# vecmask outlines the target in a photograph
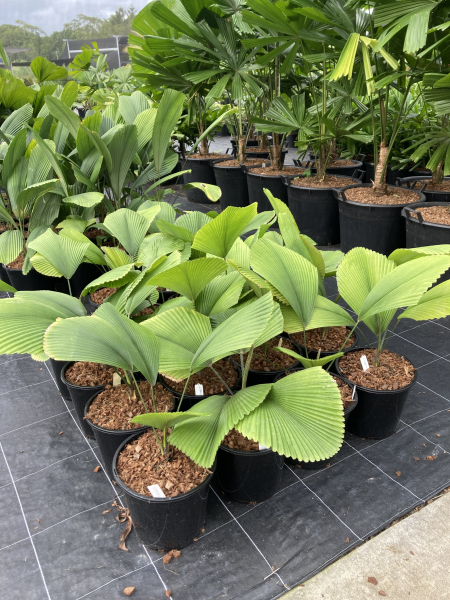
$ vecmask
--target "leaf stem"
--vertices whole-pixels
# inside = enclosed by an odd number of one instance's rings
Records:
[[[212,365],[209,365],[211,369],[219,379],[224,385],[230,394],[232,397],[233,395],[233,393],[227,384],[220,375],[213,367]]]
[[[132,371],[131,373],[134,383],[139,395],[142,402],[147,413],[149,412],[146,402],[144,400],[137,382],[134,376],[134,374]]]
[[[189,373],[189,375],[186,381],[186,383],[184,387],[180,401],[178,405],[176,413],[177,412],[179,412],[185,393],[187,386],[190,380],[191,376],[192,373]]]
[[[248,375],[250,368],[252,358],[254,349],[254,345],[252,345],[249,352],[247,357],[243,374],[242,385],[242,389],[245,389],[246,387]]]

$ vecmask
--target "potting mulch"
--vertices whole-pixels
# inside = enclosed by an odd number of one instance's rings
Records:
[[[450,206],[432,206],[428,207],[421,207],[414,210],[422,215],[423,219],[427,222],[445,225],[450,225]],[[417,219],[417,215],[410,213],[411,217]]]
[[[426,187],[426,191],[443,191],[447,192],[450,191],[450,179],[447,179],[443,180],[439,183],[433,184],[430,180],[418,181],[416,184],[416,188],[420,189],[421,185],[426,182],[427,183]]]
[[[225,161],[222,163],[215,164],[215,167],[240,167],[241,164],[247,165],[257,165],[261,164],[264,159],[254,158],[252,159],[246,159],[244,163],[241,163],[238,159],[234,159]]]
[[[152,430],[148,430],[137,438],[126,445],[120,453],[117,462],[117,471],[120,478],[129,488],[138,493],[146,496],[153,497],[147,486],[158,484],[166,497],[174,497],[187,492],[201,484],[207,477],[210,471],[197,465],[183,453],[174,447],[170,447],[170,455],[164,456]],[[158,432],[160,443],[162,440],[162,434]]]
[[[290,175],[297,175],[301,174],[305,172],[305,168],[295,167],[284,167],[283,169],[279,169],[273,165],[268,167],[260,167],[251,169],[251,173],[255,173],[269,176]]]
[[[330,161],[326,166],[326,168],[348,166],[353,166],[357,167],[354,160],[344,159],[339,159],[334,161]]]
[[[323,179],[316,176],[307,177],[303,177],[296,179],[291,180],[291,184],[299,187],[314,188],[338,188],[356,184],[354,180],[350,178],[345,178],[338,177],[331,175],[326,175]]]
[[[195,390],[195,384],[203,384],[204,395],[208,395],[219,394],[227,391],[226,388],[211,368],[207,367],[192,375],[186,389],[185,395],[196,395]],[[231,389],[239,381],[239,373],[235,366],[227,359],[221,359],[213,364],[213,367]],[[186,384],[186,380],[177,381],[164,374],[163,379],[167,386],[176,391],[182,393]]]
[[[205,155],[197,154],[193,154],[188,157],[187,160],[194,159],[215,159],[228,158],[226,157],[231,155],[229,155],[218,153],[210,153]]]
[[[7,265],[6,266],[10,268],[17,269],[22,269],[25,261],[25,257],[23,255],[19,255],[16,259]]]
[[[353,383],[368,388],[376,390],[397,390],[407,386],[414,380],[414,375],[416,370],[410,362],[402,356],[388,350],[383,350],[380,357],[379,366],[375,366],[373,352],[369,349],[365,350],[360,350],[350,351],[339,360],[339,367],[344,376]],[[364,354],[368,359],[369,369],[364,372],[361,360]]]
[[[154,412],[154,406],[149,382],[145,381],[138,384],[145,406],[136,390],[129,391],[126,385],[122,384],[116,387],[111,385],[107,385],[104,391],[99,394],[91,404],[88,411],[87,416],[94,424],[107,429],[116,430],[133,430],[143,425],[136,423],[130,423],[130,419],[140,414],[144,414],[148,412]],[[173,395],[160,384],[156,384],[153,389],[157,412],[169,412],[173,407]]]
[[[89,229],[83,234],[90,239],[93,240],[97,237],[106,237],[108,236],[107,232],[101,229],[97,228],[93,229]]]
[[[267,152],[269,155],[270,151],[269,148],[250,147],[247,147],[246,150],[246,154],[249,154],[257,152]]]
[[[268,372],[288,369],[294,365],[298,360],[288,355],[273,349],[277,345],[298,352],[298,348],[288,339],[275,337],[270,340],[263,345],[254,349],[250,367],[251,370]],[[235,354],[232,358],[240,365],[240,354]],[[243,357],[245,365],[248,353],[244,353]]]
[[[113,381],[114,369],[106,365],[89,362],[76,362],[68,368],[65,373],[65,377],[68,382],[78,386],[88,387],[111,384]]]
[[[403,205],[414,202],[418,202],[420,200],[417,194],[404,188],[388,188],[387,194],[379,191],[374,191],[373,187],[358,187],[345,190],[345,194],[348,200],[359,203],[368,204],[393,205]]]
[[[354,333],[346,340],[350,332],[345,326],[334,326],[323,329],[322,328],[309,330],[305,332],[306,341],[308,350],[320,350],[323,352],[338,352],[344,343],[344,348],[347,348],[356,342],[356,337]],[[291,336],[295,341],[304,348],[304,337],[303,332],[292,333]]]
[[[259,451],[259,443],[252,440],[248,438],[238,431],[233,428],[225,437],[221,444],[236,450],[247,451]]]
[[[409,358],[417,369],[417,382],[411,389],[396,434],[382,441],[358,438],[347,431],[343,445],[337,456],[326,462],[330,467],[316,470],[284,468],[279,492],[271,499],[258,505],[235,504],[222,495],[213,481],[209,494],[204,530],[175,563],[164,564],[163,554],[142,547],[134,529],[127,538],[128,552],[118,549],[125,524],[117,521],[113,501],[120,506],[123,502],[117,487],[98,466],[102,463],[95,442],[84,438],[73,415],[73,407],[60,396],[49,363],[38,363],[25,356],[0,356],[0,484],[2,500],[0,556],[5,568],[0,571],[0,585],[4,598],[22,600],[109,600],[123,596],[125,589],[135,588],[132,599],[208,600],[222,596],[233,599],[275,600],[398,520],[440,495],[450,482],[450,318],[421,323],[403,319],[389,342],[390,349]],[[329,299],[335,300],[337,292],[335,277],[324,280]],[[195,209],[206,213],[220,206],[195,204]],[[178,198],[181,208],[193,211],[192,203]],[[226,148],[229,138],[220,138],[213,147]],[[374,335],[365,327],[364,333],[371,343]],[[165,200],[171,203],[175,196],[166,195]],[[288,156],[297,157],[295,148]]]
[[[352,398],[353,390],[347,383],[337,376],[332,376],[337,385],[338,386],[344,408],[345,409],[349,408],[353,404],[355,400]]]
[[[91,300],[95,303],[99,305],[103,304],[104,300],[116,292],[118,288],[100,288],[100,289],[90,294]]]
[[[151,307],[148,307],[144,309],[135,314],[134,317],[138,317],[143,316],[150,315],[154,313],[155,309]]]

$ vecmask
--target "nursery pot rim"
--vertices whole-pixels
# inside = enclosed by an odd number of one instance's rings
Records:
[[[290,184],[291,180],[302,177],[302,173],[298,175],[279,175],[283,178],[283,182],[288,188],[295,189],[312,191],[319,190],[337,190],[341,191],[345,189],[352,188],[361,187],[363,186],[362,181],[354,177],[346,175],[331,175],[337,178],[353,179],[354,183],[355,184],[339,187],[334,186],[322,187],[292,186]]]
[[[118,474],[116,466],[118,457],[123,448],[132,440],[130,439],[145,432],[139,432],[133,433],[125,440],[121,444],[117,449],[114,455],[112,463],[112,468],[114,479],[119,487],[121,487],[123,491],[137,499],[149,502],[159,503],[181,501],[190,496],[193,495],[203,488],[209,486],[211,480],[214,474],[216,465],[216,460],[209,469],[212,472],[207,475],[204,481],[190,491],[183,493],[178,496],[174,497],[156,498],[138,493],[131,489],[123,482]]]
[[[65,377],[65,373],[68,368],[77,362],[89,362],[87,361],[68,361],[61,370],[60,376],[62,381],[67,385],[72,387],[84,390],[88,390],[90,389],[94,390],[97,388],[105,388],[107,384],[101,384],[94,386],[83,386],[71,383]],[[102,389],[98,391],[103,391]]]
[[[98,390],[89,400],[85,406],[84,413],[85,421],[90,425],[93,430],[97,430],[111,434],[123,435],[128,433],[132,434],[139,431],[143,433],[146,430],[150,428],[144,425],[132,430],[116,430],[110,429],[100,426],[96,424],[87,417],[87,413],[92,403],[98,395],[105,390]]]
[[[414,379],[407,385],[396,390],[379,390],[372,388],[368,388],[364,386],[357,384],[353,382],[344,375],[341,371],[339,365],[339,361],[346,356],[338,358],[335,362],[337,371],[339,376],[344,379],[346,383],[349,383],[353,386],[360,390],[374,393],[383,394],[397,394],[413,386],[417,381],[417,369],[415,370],[414,375]],[[401,357],[406,359],[413,366],[414,366],[412,362],[405,356],[401,354],[393,353]],[[361,347],[356,350],[371,350],[371,347]]]
[[[225,160],[221,160],[219,161],[215,161],[212,166],[215,168],[226,169],[231,169],[229,170],[236,169],[242,169],[241,165],[245,163],[241,163],[238,165],[227,166],[226,164],[221,164],[228,162]],[[258,168],[263,165],[262,164],[261,162],[261,165],[252,165],[246,168],[256,167],[254,168]],[[260,159],[258,160],[264,161],[264,159]],[[243,165],[246,166],[248,165]]]
[[[232,448],[229,447],[222,444],[218,447],[222,450],[232,453],[233,453],[239,456],[262,455],[268,454],[271,453],[275,453],[275,451],[271,448],[266,448],[263,450],[254,451],[248,450],[240,450]]]
[[[424,201],[422,202],[412,203],[404,207],[402,211],[401,216],[408,220],[412,223],[420,225],[424,225],[433,227],[437,228],[450,229],[450,225],[437,223],[433,222],[427,221],[422,217],[422,220],[420,220],[420,216],[415,210],[411,210],[413,206],[416,207],[422,207],[426,208],[436,206],[445,206],[450,208],[450,202],[428,201]],[[414,219],[411,217],[410,212],[412,212],[418,215],[418,217]]]
[[[344,198],[341,193],[349,189],[360,187],[373,187],[373,183],[361,183],[358,185],[353,185],[340,188],[334,188],[337,192],[335,195],[337,200],[344,203],[349,204],[356,206],[362,207],[387,209],[392,208],[402,208],[409,205],[413,204],[413,202],[408,203],[392,204],[380,204],[356,202],[356,201],[347,199],[344,192]],[[412,189],[407,190],[411,192],[417,194],[420,199],[418,202],[425,202],[426,199],[424,194],[418,190]],[[407,189],[399,186],[388,184],[388,188],[401,189]]]

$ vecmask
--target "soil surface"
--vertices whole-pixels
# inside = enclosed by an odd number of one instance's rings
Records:
[[[87,416],[94,424],[107,429],[116,430],[132,430],[143,426],[138,423],[129,423],[130,419],[137,415],[155,411],[151,393],[151,387],[148,381],[143,381],[138,384],[141,393],[146,404],[147,408],[143,405],[138,393],[131,397],[127,386],[123,384],[116,387],[107,385],[105,390],[99,394],[90,406]],[[173,395],[160,384],[156,384],[153,389],[156,404],[158,412],[169,412],[173,407]]]
[[[267,148],[251,147],[247,147],[246,150],[246,154],[258,152],[267,152],[268,155],[269,153],[269,149]]]
[[[414,379],[415,369],[411,363],[404,357],[384,349],[381,355],[380,366],[377,367],[373,366],[373,352],[369,349],[363,349],[349,352],[339,360],[339,367],[344,376],[353,383],[370,389],[379,390],[398,390],[410,384]],[[364,372],[360,361],[360,359],[364,354],[367,358],[370,368]]]
[[[350,332],[345,326],[334,326],[332,327],[325,328],[325,337],[323,337],[324,329],[313,329],[305,332],[306,339],[308,350],[314,350],[318,351],[319,349],[323,352],[338,352]],[[292,333],[291,336],[295,341],[304,348],[304,339],[303,332]],[[347,348],[357,341],[354,332],[347,341],[344,348]]]
[[[264,159],[256,158],[252,158],[254,159],[247,159],[244,163],[240,163],[240,161],[236,159],[226,161],[226,164],[221,163],[215,164],[215,167],[240,167],[241,164],[250,165],[260,165]]]
[[[426,190],[427,191],[442,191],[449,192],[450,190],[450,179],[446,179],[437,184],[432,184],[431,180],[419,181],[416,184],[416,188],[420,189],[421,185],[426,182],[427,183]]]
[[[6,266],[10,268],[17,269],[22,269],[25,261],[25,257],[23,255],[19,255],[16,259],[7,265]]]
[[[356,184],[354,180],[350,178],[340,178],[330,175],[324,175],[326,176],[322,179],[317,176],[304,177],[292,180],[291,184],[299,187],[320,188],[336,188],[343,187]]]
[[[294,167],[289,166],[285,167],[281,170],[274,166],[267,167],[252,168],[250,173],[256,173],[269,176],[288,175],[297,175],[302,174],[305,170],[304,168]]]
[[[118,288],[102,288],[90,294],[91,300],[95,303],[99,305],[103,304],[104,300],[116,292]]]
[[[359,203],[387,205],[403,205],[414,202],[418,202],[420,199],[417,194],[404,188],[389,188],[386,194],[374,192],[372,187],[358,187],[345,190],[345,194],[348,200]]]
[[[152,307],[148,307],[138,312],[140,313],[135,314],[134,317],[149,315],[153,314],[154,310]]]
[[[286,370],[296,363],[296,359],[284,353],[273,350],[273,346],[279,346],[280,340],[283,347],[298,352],[298,350],[291,341],[286,338],[274,337],[265,344],[254,349],[250,369],[252,370],[269,372],[282,370]],[[235,354],[232,358],[240,365],[240,354]],[[244,353],[244,364],[245,364],[248,354]]]
[[[232,448],[236,450],[249,451],[259,451],[259,443],[252,440],[246,437],[241,433],[235,429],[232,429],[225,437],[223,441],[222,440],[222,445]]]
[[[192,375],[186,389],[185,394],[195,396],[195,384],[203,384],[204,395],[210,395],[223,393],[227,391],[224,385],[213,371],[209,368],[205,368],[201,371]],[[231,388],[239,381],[239,373],[235,366],[227,359],[221,359],[213,364],[214,369],[218,372],[227,385]],[[178,392],[182,393],[187,380],[175,381],[167,376],[163,375],[163,380],[169,387]]]
[[[147,486],[158,484],[167,497],[174,497],[192,490],[203,482],[211,472],[207,469],[197,466],[189,457],[174,447],[170,447],[171,455],[169,460],[163,456],[159,445],[152,430],[148,430],[136,439],[126,445],[118,456],[117,467],[118,474],[123,482],[132,490],[145,496],[152,497]],[[158,432],[159,438],[162,439],[162,433]]]
[[[67,369],[65,373],[65,377],[68,382],[78,386],[89,387],[112,384],[114,372],[115,372],[112,368],[102,364],[90,362],[75,362],[72,366]]]
[[[331,167],[353,166],[356,166],[356,161],[348,159],[339,159],[328,163],[326,168]]]
[[[353,389],[338,376],[333,376],[334,381],[336,382],[340,392],[342,401],[345,409],[349,408],[353,404],[354,400],[352,397]]]
[[[108,236],[108,235],[105,231],[101,229],[95,228],[96,229],[91,229],[86,231],[84,235],[90,239],[94,239],[99,236],[104,237]]]
[[[216,159],[225,158],[231,156],[230,154],[226,155],[227,154],[215,153],[211,153],[203,155],[197,154],[191,154],[187,160],[194,159]]]
[[[432,206],[428,207],[414,209],[419,213],[420,213],[425,221],[433,223],[446,225],[450,225],[450,206]],[[412,218],[417,219],[417,215],[410,213]]]

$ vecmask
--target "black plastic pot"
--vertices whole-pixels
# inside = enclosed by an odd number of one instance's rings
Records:
[[[65,401],[72,401],[67,385],[62,381],[61,376],[61,372],[66,364],[66,361],[57,361],[51,358],[50,357],[49,362],[50,366],[53,373],[55,382],[61,395]]]
[[[217,394],[197,395],[189,395],[185,394],[182,403],[181,410],[185,411],[195,405],[202,400],[203,400]],[[176,390],[170,387],[164,380],[163,376],[160,373],[158,376],[158,380],[163,386],[166,389],[172,393],[174,397],[174,408],[177,409],[182,394]],[[238,380],[234,386],[230,388],[233,394],[240,390],[242,385],[241,370],[240,366],[231,359],[230,360],[236,368],[239,376]],[[194,374],[191,378],[195,378]]]
[[[272,206],[264,192],[264,189],[268,189],[272,193],[274,197],[288,204],[288,196],[286,188],[284,184],[282,175],[274,175],[254,173],[252,171],[253,168],[258,168],[259,165],[253,165],[249,167],[245,165],[241,165],[242,170],[246,177],[248,190],[248,203],[251,204],[255,202],[258,204],[258,212],[270,211],[273,210]],[[267,167],[272,163],[266,162]],[[292,177],[297,177],[298,175]]]
[[[271,160],[270,151],[268,150],[262,150],[260,151],[247,153],[247,158],[255,158],[262,159],[265,161],[269,161]],[[288,152],[288,150],[282,150],[281,153],[281,163],[284,164],[286,156]],[[234,156],[236,156],[236,150],[234,150]]]
[[[327,467],[331,462],[332,464],[334,458],[338,453],[327,459],[322,460],[305,462],[290,458],[291,457],[285,457],[285,462],[290,465],[299,466],[303,469],[310,470],[314,470],[323,468]],[[348,408],[344,409],[344,418],[346,424],[350,414],[356,407],[358,403],[358,393],[356,389],[354,391],[354,400],[352,404]],[[333,375],[337,376],[346,383],[349,383],[341,376],[333,373]],[[280,376],[274,379],[274,383],[280,379]],[[351,389],[355,386],[350,385]]]
[[[354,172],[356,169],[361,170],[365,172],[363,161],[365,160],[365,154],[360,154],[356,156],[351,165],[347,165],[328,167],[326,169],[326,173],[330,175],[339,175],[343,176],[352,177]],[[334,162],[340,163],[340,159],[339,159]]]
[[[220,161],[214,161],[214,170],[216,181],[222,192],[220,200],[220,205],[223,211],[229,206],[242,207],[248,206],[249,202],[249,198],[246,173],[242,170],[240,166],[226,166],[227,161]]]
[[[295,143],[297,139],[297,134],[289,134],[286,139],[288,148],[295,148]]]
[[[241,503],[262,502],[273,496],[278,490],[281,482],[284,458],[277,453],[269,449],[254,452],[237,450],[220,445],[217,455],[217,461],[216,480],[224,495],[233,501]]]
[[[94,434],[90,426],[84,419],[85,411],[85,407],[89,400],[96,394],[104,390],[106,386],[105,385],[93,386],[79,386],[72,384],[66,380],[65,375],[66,372],[69,367],[75,363],[72,362],[67,362],[61,371],[61,382],[66,385],[73,402],[73,404],[77,421],[83,433],[89,438],[95,438]]]
[[[92,315],[99,307],[100,305],[94,302],[91,298],[91,294],[89,294],[85,297],[83,302],[88,315]]]
[[[338,244],[340,240],[339,211],[334,188],[302,187],[291,185],[291,181],[298,176],[283,176],[283,184],[287,193],[287,202],[301,232],[312,238],[317,244],[322,246]],[[361,180],[364,171],[355,170],[352,178],[356,185],[361,185]],[[337,177],[347,178],[347,176],[337,175]]]
[[[23,274],[21,269],[14,269],[6,266],[6,271],[12,286],[19,291],[31,291],[48,290],[68,294],[69,292],[66,278],[62,278],[46,276],[33,269],[26,275]]]
[[[185,184],[189,183],[198,182],[216,185],[216,180],[210,158],[198,159],[186,159],[182,156],[181,161],[181,169],[186,170],[190,169],[192,173],[184,173],[183,178]],[[204,193],[202,190],[195,188],[185,191],[187,199],[191,202],[205,204],[214,204]]]
[[[70,281],[72,293],[73,296],[79,298],[84,288],[90,283],[94,280],[98,278],[103,272],[97,265],[89,263],[81,263],[75,272]]]
[[[402,215],[405,219],[406,231],[406,248],[412,248],[444,244],[450,244],[450,226],[448,225],[433,223],[424,221],[423,216],[416,210],[420,208],[427,208],[435,206],[445,206],[450,211],[450,202],[429,202],[413,203],[403,208]],[[437,281],[435,285],[439,284],[450,279],[450,268]],[[413,215],[417,216],[414,219]]]
[[[387,171],[386,180],[388,184],[392,185],[396,185],[397,179],[400,178],[406,178],[412,176],[419,175],[421,174],[414,170],[402,169],[393,169],[388,165]],[[366,177],[365,182],[370,183],[375,179],[374,162],[365,162]]]
[[[357,332],[356,328],[354,332],[355,338],[355,342],[350,346],[342,350],[344,354],[358,347],[359,343]],[[293,343],[297,345],[301,350],[301,354],[306,357],[305,347],[301,343],[297,341],[290,334],[289,337]],[[339,351],[337,350],[333,351],[321,351],[320,358],[323,358],[335,354]],[[315,359],[317,358],[318,351],[314,350],[308,349],[308,358]],[[336,374],[335,367],[335,362],[334,360],[329,370],[329,371]],[[352,328],[347,326],[347,330],[350,332]],[[327,368],[328,364],[324,367]]]
[[[359,437],[378,439],[383,439],[395,433],[399,423],[409,392],[417,380],[417,373],[415,373],[413,382],[407,386],[398,390],[387,391],[375,390],[356,385],[358,396],[358,404],[351,413],[348,419],[347,426],[348,431]],[[341,359],[337,359],[336,369],[338,374],[348,383],[352,386],[354,385],[342,372],[339,367],[339,363]]]
[[[366,204],[351,201],[346,198],[345,191],[355,186],[349,186],[333,192],[338,200],[341,237],[341,250],[345,253],[355,247],[361,246],[388,256],[394,249],[405,247],[406,241],[405,226],[402,216],[402,210],[405,204],[392,205]],[[424,195],[415,189],[410,191],[417,195],[417,201],[425,201]],[[372,188],[372,184],[363,184],[364,187]],[[393,188],[396,186],[388,186]]]
[[[114,456],[113,463],[113,477],[121,491],[125,493],[126,499],[137,535],[144,545],[155,550],[161,550],[182,549],[194,541],[200,534],[205,522],[209,485],[213,476],[215,465],[211,468],[212,473],[196,488],[184,494],[171,498],[153,498],[136,493],[123,483],[117,472],[117,462],[119,454],[126,444],[131,441],[141,433],[134,433],[120,445]]]
[[[413,177],[397,178],[396,185],[410,189],[417,189],[424,194],[427,202],[450,202],[450,191],[436,191],[427,189],[427,184],[432,180],[431,176],[417,176]],[[444,180],[450,180],[450,177],[445,177]]]
[[[4,264],[0,263],[0,280],[10,285],[10,281],[9,276],[7,272],[6,268]]]
[[[114,479],[114,475],[112,466],[114,457],[117,450],[131,435],[140,434],[147,430],[148,426],[144,426],[131,430],[112,430],[101,427],[95,424],[90,419],[86,418],[84,420],[93,432],[100,451],[103,466],[107,474],[110,478]],[[90,406],[100,392],[96,392],[90,399],[85,406],[84,413],[84,417],[86,417]]]

